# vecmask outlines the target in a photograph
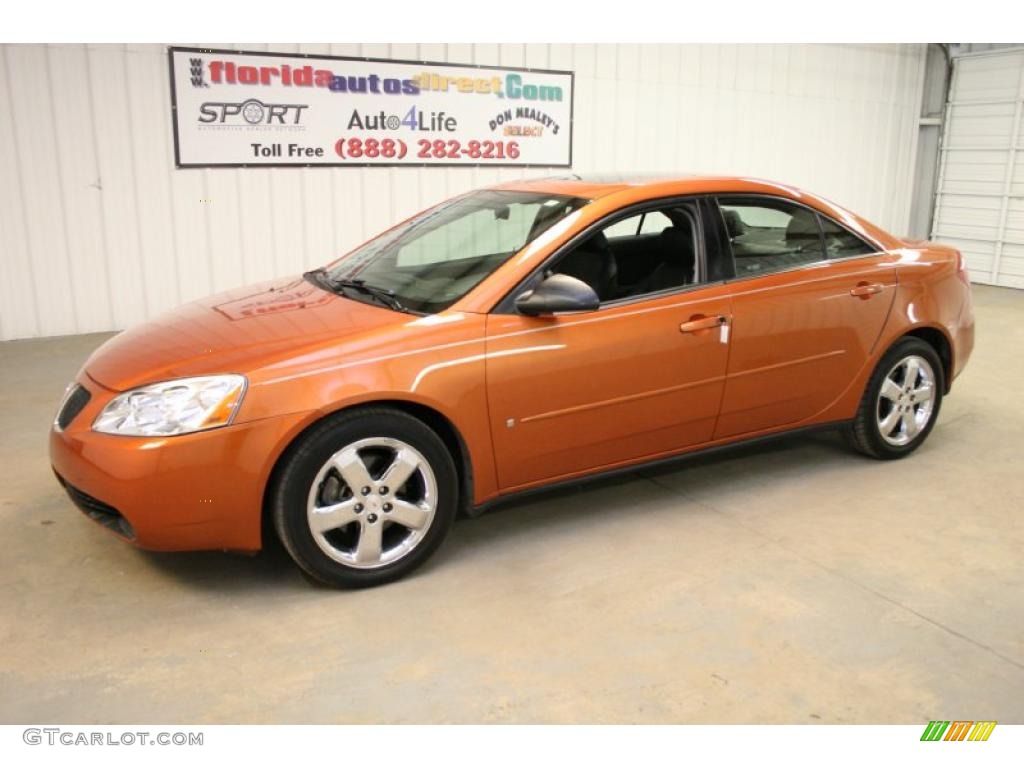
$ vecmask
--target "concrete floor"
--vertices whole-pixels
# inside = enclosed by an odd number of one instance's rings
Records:
[[[1024,292],[976,287],[978,335],[976,352],[924,448],[904,462],[881,463],[856,456],[831,435],[787,440],[518,504],[459,524],[432,563],[408,580],[368,592],[336,592],[309,586],[277,546],[252,559],[218,553],[149,555],[122,544],[76,511],[55,483],[46,458],[46,430],[64,385],[103,335],[0,344],[0,513],[5,526],[0,579],[0,722],[414,722],[925,723],[931,719],[982,719],[1024,723],[1024,396]]]

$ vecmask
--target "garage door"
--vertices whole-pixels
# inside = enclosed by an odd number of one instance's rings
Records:
[[[1024,288],[1024,161],[1021,157],[1024,143],[1022,104],[1024,100],[1024,48],[965,55],[954,59],[954,69],[941,149],[938,186],[932,238],[956,246],[964,254],[973,282]]]

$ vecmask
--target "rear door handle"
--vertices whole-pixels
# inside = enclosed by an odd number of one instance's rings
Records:
[[[679,328],[680,332],[685,333],[693,333],[698,331],[716,328],[726,324],[727,320],[725,316],[720,315],[718,316],[696,316],[688,321],[681,324]]]
[[[884,285],[877,283],[870,283],[862,282],[850,290],[850,295],[864,299],[870,298],[873,295],[880,293],[884,290]]]

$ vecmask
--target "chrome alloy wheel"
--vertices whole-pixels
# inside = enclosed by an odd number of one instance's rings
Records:
[[[936,377],[931,365],[923,356],[911,355],[899,361],[888,373],[882,382],[876,407],[876,416],[879,432],[886,442],[894,446],[905,446],[926,428],[933,415]]]
[[[424,456],[409,444],[393,438],[376,437],[359,440],[334,453],[318,472],[308,495],[307,520],[315,542],[328,557],[347,566],[363,569],[378,568],[395,562],[413,551],[426,535],[437,509],[437,484],[434,473]]]

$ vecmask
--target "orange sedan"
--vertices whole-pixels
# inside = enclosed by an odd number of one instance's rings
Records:
[[[162,550],[216,549],[257,551],[266,520],[302,569],[319,581],[340,586],[372,586],[407,574],[437,550],[459,510],[471,513],[512,494],[794,430],[839,427],[858,450],[882,460],[905,457],[927,439],[944,397],[971,354],[974,330],[971,294],[962,256],[950,247],[898,239],[850,212],[790,186],[738,178],[691,178],[661,181],[557,179],[511,183],[459,196],[409,219],[322,269],[197,301],[110,339],[84,365],[59,408],[50,439],[51,460],[59,481],[83,512],[139,547]]]

